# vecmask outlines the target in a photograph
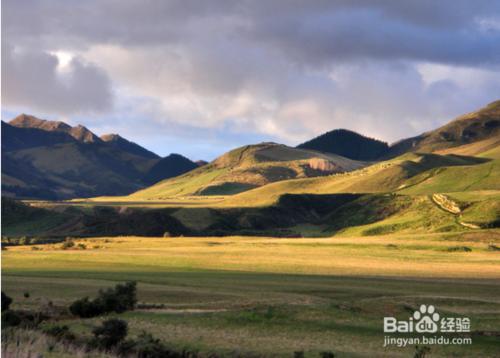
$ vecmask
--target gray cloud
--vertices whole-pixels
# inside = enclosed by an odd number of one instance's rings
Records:
[[[12,47],[5,44],[2,49],[2,101],[4,105],[16,108],[28,108],[33,111],[65,115],[80,113],[89,113],[105,111],[111,108],[112,99],[110,82],[106,74],[100,69],[77,58],[72,59],[63,70],[58,69],[59,61],[57,57],[46,52],[28,51],[15,52]]]
[[[472,110],[494,99],[500,94],[500,2],[491,0],[398,1],[394,0],[255,1],[209,0],[205,1],[103,0],[78,1],[74,0],[5,0],[2,11],[2,34],[4,41],[16,46],[2,54],[2,83],[6,105],[19,104],[48,112],[65,114],[92,110],[103,111],[110,108],[110,85],[115,89],[120,103],[128,101],[135,105],[125,111],[120,105],[110,117],[95,117],[106,123],[133,111],[133,119],[142,118],[141,125],[153,132],[177,130],[181,138],[189,139],[183,128],[201,128],[232,134],[244,143],[244,132],[253,141],[256,133],[295,144],[313,135],[338,127],[345,127],[390,140],[429,129],[463,112]],[[57,71],[57,59],[49,53],[66,50],[74,55],[70,80]],[[96,118],[86,120],[95,125]]]
[[[480,19],[500,18],[500,2],[492,0],[469,1],[465,0],[381,1],[338,0],[304,1],[244,1],[208,0],[203,2],[186,0],[165,1],[151,0],[92,0],[88,1],[60,0],[8,0],[3,2],[4,7],[3,26],[6,37],[33,43],[40,40],[47,46],[90,46],[96,43],[111,43],[126,46],[145,46],[183,43],[187,38],[200,36],[215,39],[220,35],[240,41],[255,42],[259,45],[268,43],[287,54],[300,58],[307,63],[315,64],[320,60],[326,62],[338,59],[367,58],[398,58],[468,64],[477,62],[498,64],[500,53],[497,45],[500,38],[498,31],[488,31],[477,24]]]

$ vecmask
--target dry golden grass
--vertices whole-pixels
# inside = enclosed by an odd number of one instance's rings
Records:
[[[129,237],[77,240],[87,245],[87,250],[61,250],[61,244],[39,246],[41,250],[34,251],[29,246],[14,247],[3,253],[2,268],[7,271],[16,270],[61,270],[102,269],[119,271],[131,266],[142,271],[165,271],[185,269],[253,271],[258,272],[333,275],[365,275],[433,277],[500,278],[500,256],[497,252],[488,250],[488,244],[500,242],[498,232],[490,231],[481,234],[481,240],[474,236],[465,237],[437,235],[362,237],[314,239],[289,239],[242,237],[208,238],[151,238]],[[447,248],[468,246],[472,252],[449,252]],[[92,249],[97,244],[100,248]]]

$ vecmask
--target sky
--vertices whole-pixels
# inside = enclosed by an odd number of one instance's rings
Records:
[[[117,133],[163,156],[173,152],[195,159],[210,160],[230,149],[243,145],[269,141],[295,145],[332,129],[346,128],[390,143],[435,128],[461,114],[475,110],[500,97],[500,1],[428,0],[302,0],[239,1],[235,0],[85,0],[2,0],[2,52],[1,56],[2,120],[6,121],[23,112],[41,118],[85,125],[97,134]]]

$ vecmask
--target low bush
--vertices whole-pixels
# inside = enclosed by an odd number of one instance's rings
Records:
[[[12,302],[12,298],[8,296],[2,291],[1,294],[1,311],[3,312],[9,309],[10,306]]]
[[[473,250],[469,247],[465,246],[452,246],[447,248],[446,251],[451,252],[470,252]]]
[[[102,348],[107,349],[114,347],[119,343],[124,340],[127,335],[128,331],[128,326],[126,321],[118,319],[109,319],[104,321],[101,326],[95,327],[92,332],[93,332],[97,345]]]
[[[8,327],[19,327],[27,329],[33,329],[37,327],[42,321],[46,320],[50,317],[40,312],[36,312],[16,310],[8,310],[2,313],[2,329]]]
[[[8,310],[3,313],[1,318],[2,328],[11,327],[15,327],[20,325],[22,321],[22,317],[17,313],[14,311]]]
[[[55,338],[59,340],[70,342],[71,341],[75,341],[76,337],[70,330],[68,326],[64,325],[56,325],[51,327],[50,327],[43,330],[44,333]]]
[[[99,291],[98,297],[92,301],[87,297],[76,301],[71,304],[69,308],[72,314],[83,318],[95,317],[104,313],[113,312],[120,313],[134,309],[137,302],[136,291],[136,282],[131,281],[123,284],[119,284],[112,288]]]
[[[70,239],[66,239],[68,240],[64,241],[61,247],[64,250],[69,249],[74,247],[75,245],[74,241]]]
[[[88,297],[86,297],[75,301],[70,305],[69,309],[72,314],[79,317],[84,318],[88,318],[97,316],[104,313],[102,305],[97,301],[99,300],[94,300],[90,301]]]
[[[493,244],[489,244],[491,245],[488,245],[488,250],[491,251],[500,251],[500,247]]]
[[[196,351],[183,350],[179,351],[170,348],[149,333],[143,331],[135,340],[129,339],[130,340],[125,340],[118,344],[115,350],[118,355],[126,357],[132,356],[140,358],[196,358],[200,356]],[[212,353],[207,356],[213,358],[219,358],[219,355]]]
[[[427,357],[431,350],[430,347],[426,346],[417,346],[416,345],[415,350],[414,358],[423,358]]]

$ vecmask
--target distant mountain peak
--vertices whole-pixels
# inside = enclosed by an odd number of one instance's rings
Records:
[[[79,126],[73,127],[71,128],[69,132],[74,138],[80,141],[87,143],[92,143],[99,142],[101,141],[99,137],[95,135],[95,134],[85,127],[81,125],[77,125]]]
[[[173,153],[159,160],[148,172],[143,178],[144,181],[150,185],[158,182],[162,180],[180,175],[192,170],[198,167],[198,165],[187,158],[179,154]]]
[[[51,121],[40,119],[34,116],[23,113],[15,118],[9,122],[9,124],[17,127],[28,128],[36,128],[46,130],[58,130],[62,131],[71,129],[71,126],[61,121]]]
[[[353,131],[345,129],[336,129],[325,133],[297,146],[297,148],[301,148],[336,154],[352,159],[359,160],[375,160],[385,153],[388,149],[388,144],[385,142],[365,136]]]
[[[106,134],[99,136],[101,137],[99,138],[105,142],[111,142],[120,140],[123,139],[125,139],[118,134],[112,133],[108,134]]]
[[[73,127],[62,121],[53,121],[41,119],[31,115],[21,114],[9,122],[10,125],[20,128],[34,128],[49,131],[53,131],[64,132],[70,135],[77,140],[81,142],[90,143],[98,142],[101,140],[97,136],[84,126],[80,125]]]

